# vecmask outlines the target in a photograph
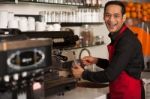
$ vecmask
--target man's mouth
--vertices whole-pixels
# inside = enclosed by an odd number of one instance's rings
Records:
[[[115,29],[113,28],[117,26],[117,23],[113,24],[109,23],[111,24],[108,23],[108,25],[110,29]]]

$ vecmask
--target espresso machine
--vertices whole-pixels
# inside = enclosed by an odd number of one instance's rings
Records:
[[[0,65],[0,99],[43,99],[48,96],[53,94],[62,95],[64,94],[64,92],[72,89],[76,87],[76,79],[74,79],[70,72],[66,77],[62,77],[60,72],[63,71],[70,71],[71,66],[71,62],[69,61],[68,63],[68,56],[64,56],[61,51],[66,48],[75,46],[75,42],[78,40],[78,36],[74,35],[74,33],[69,31],[62,31],[61,33],[56,31],[55,32],[22,32],[18,30],[12,29],[6,30],[8,29],[1,29],[0,32]],[[65,67],[64,65],[65,62]]]
[[[64,51],[73,47],[76,45],[76,41],[80,40],[79,39],[77,35],[74,35],[73,31],[56,31],[50,32],[44,31],[46,32],[35,32],[37,33],[29,32],[22,32],[19,34],[27,35],[27,37],[32,38],[52,38],[53,45],[52,52],[52,60],[51,73],[49,73],[45,74],[44,85],[44,92],[45,97],[47,97],[54,94],[60,95],[64,95],[64,92],[67,91],[68,91],[76,87],[77,80],[73,77],[71,72],[72,62],[75,59],[72,59],[74,56],[73,52],[71,51],[66,52],[69,54],[64,54]]]

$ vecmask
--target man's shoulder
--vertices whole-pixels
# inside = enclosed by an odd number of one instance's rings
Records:
[[[126,43],[124,42],[131,44],[139,44],[140,43],[135,33],[133,32],[128,28],[125,30],[125,32],[121,38],[120,40],[120,44],[121,42],[124,43]]]

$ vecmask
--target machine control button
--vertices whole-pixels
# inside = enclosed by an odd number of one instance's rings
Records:
[[[4,77],[4,81],[7,82],[11,81],[10,80],[10,76],[9,75],[5,75]]]
[[[27,77],[27,72],[22,72],[22,74],[21,74],[23,78],[26,77]]]
[[[17,81],[19,78],[19,74],[17,73],[13,75],[13,79]]]

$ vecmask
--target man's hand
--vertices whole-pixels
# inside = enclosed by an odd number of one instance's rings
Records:
[[[98,59],[94,57],[90,56],[86,56],[82,58],[82,63],[85,65],[89,65],[96,64]]]
[[[72,72],[75,78],[77,78],[77,79],[82,77],[82,74],[84,70],[79,64],[75,64],[74,66],[73,64],[72,71]]]

